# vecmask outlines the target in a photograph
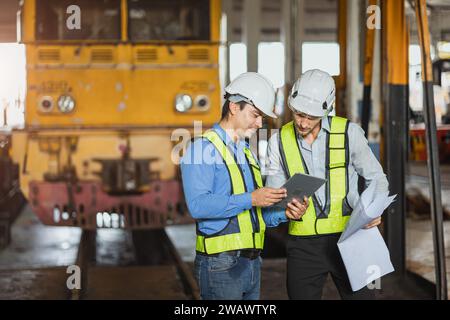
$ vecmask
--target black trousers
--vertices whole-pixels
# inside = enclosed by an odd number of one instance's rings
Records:
[[[321,299],[324,285],[328,275],[330,273],[342,299],[349,300],[371,300],[375,298],[374,290],[371,290],[366,287],[356,292],[352,291],[344,264],[340,255],[337,245],[340,234],[334,234],[315,237],[303,237],[289,236],[287,244],[287,283],[288,295],[290,299],[301,300]]]

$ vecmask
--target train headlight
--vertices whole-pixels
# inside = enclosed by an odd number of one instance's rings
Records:
[[[182,112],[182,113],[187,111],[192,107],[193,103],[192,99],[189,95],[185,94],[180,94],[176,96],[175,101],[175,108],[178,112]]]
[[[38,106],[41,112],[48,112],[52,111],[53,107],[53,98],[50,96],[44,96],[39,99]]]
[[[63,95],[59,97],[58,102],[58,107],[60,111],[64,113],[68,113],[73,111],[75,107],[75,101],[71,96],[67,95]]]
[[[204,95],[198,95],[195,100],[195,104],[199,110],[200,109],[202,111],[206,111],[210,106],[210,102],[208,96]]]

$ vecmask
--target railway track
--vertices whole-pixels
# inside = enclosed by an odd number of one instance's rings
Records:
[[[97,246],[96,231],[83,230],[79,244],[76,264],[80,269],[81,281],[81,288],[71,290],[68,298],[74,300],[121,299],[190,299],[199,300],[199,290],[190,268],[182,259],[164,229],[142,230],[132,232],[131,236],[132,248],[134,258],[122,266],[119,260],[116,265],[96,263]],[[122,230],[113,230],[117,232],[131,232]]]

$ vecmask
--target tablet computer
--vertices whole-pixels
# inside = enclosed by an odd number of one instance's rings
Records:
[[[299,201],[303,201],[303,197],[305,196],[308,198],[312,196],[327,180],[316,177],[309,175],[297,173],[292,176],[281,188],[285,188],[287,191],[287,197],[274,205],[278,207],[286,208],[288,203],[294,198],[298,199]]]

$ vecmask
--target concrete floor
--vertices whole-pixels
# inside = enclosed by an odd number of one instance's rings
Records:
[[[75,263],[79,243],[81,234],[81,229],[73,227],[55,227],[43,225],[32,212],[30,206],[26,205],[22,212],[12,227],[12,242],[8,247],[0,252],[0,270],[5,269],[24,269],[67,266]],[[131,237],[129,233],[125,233],[121,230],[113,229],[99,229],[97,235],[97,250],[96,261],[98,265],[116,265],[119,260],[121,265],[131,264],[134,258],[131,246]]]
[[[12,226],[11,234],[12,240],[10,245],[5,249],[0,252],[0,269],[25,269],[47,267],[67,266],[75,262],[81,230],[77,228],[65,227],[53,227],[43,225],[31,211],[30,206],[26,205],[18,218]]]
[[[25,297],[30,299],[41,298],[60,298],[65,288],[55,287],[59,283],[63,283],[67,276],[65,267],[74,263],[76,259],[77,247],[81,233],[80,229],[67,227],[51,227],[42,225],[27,205],[12,228],[12,243],[8,248],[0,252],[0,299],[7,299]],[[419,274],[430,281],[434,281],[434,266],[430,220],[407,220],[407,263],[410,270]],[[133,258],[129,248],[130,240],[126,233],[116,230],[99,230],[97,241],[100,245],[97,251],[97,263],[102,266],[110,266],[119,260],[123,266],[131,262]],[[286,263],[285,258],[270,259],[266,258],[263,263],[262,272],[262,284],[261,299],[287,299],[285,280],[285,273]],[[183,260],[192,265],[195,253],[195,225],[169,226],[166,231],[178,249]],[[418,288],[412,288],[411,292],[419,292],[418,294],[395,296],[395,279],[388,276],[382,279],[382,283],[386,283],[385,290],[378,294],[378,298],[429,298],[426,294],[421,295]],[[339,299],[338,295],[333,283],[329,278],[324,290],[324,299]],[[447,266],[450,267],[450,244],[448,236],[446,240],[447,254]],[[450,221],[446,221],[446,235],[450,232]],[[37,286],[42,290],[34,290]],[[49,292],[55,292],[52,296]]]
[[[9,247],[4,250],[0,251],[0,300],[7,299],[70,299],[70,293],[67,289],[66,282],[68,277],[67,266],[75,263],[81,232],[79,228],[45,226],[37,219],[28,206],[26,206],[12,227],[12,241]],[[155,299],[186,299],[177,277],[174,265],[154,266],[136,266],[131,233],[116,229],[98,230],[97,240],[96,265],[89,268],[89,281],[85,299]],[[157,277],[147,276],[156,273]],[[160,282],[163,277],[166,281]]]
[[[419,275],[432,283],[436,282],[434,266],[435,266],[432,232],[429,203],[430,195],[428,176],[428,171],[426,163],[412,162],[407,165],[406,188],[406,192],[416,198],[421,198],[425,200],[425,203],[416,202],[417,206],[410,206],[406,223],[406,259],[407,269]],[[450,298],[450,194],[450,165],[441,165],[440,169],[441,175],[441,196],[444,215],[444,239],[446,251],[446,259],[448,290],[448,295]]]
[[[412,162],[407,167],[407,174],[405,178],[406,192],[413,194],[417,194],[423,197],[429,201],[430,197],[428,174],[428,170],[425,163]],[[440,174],[441,182],[441,197],[444,214],[446,218],[450,218],[449,214],[450,212],[450,165],[441,165],[440,169],[441,175]],[[415,212],[419,215],[429,215],[429,206],[421,208],[421,212]]]
[[[436,282],[434,265],[435,266],[432,234],[431,227],[431,220],[418,220],[407,219],[406,232],[406,259],[407,269],[421,276],[432,283]],[[444,221],[444,236],[446,252],[447,281],[448,283],[448,295],[450,298],[450,221]]]
[[[407,269],[433,283],[435,283],[435,277],[433,247],[430,220],[421,220],[407,219],[406,228],[406,257]],[[285,272],[285,258],[279,259],[265,259],[263,265],[263,271],[262,288],[265,288],[264,283],[271,284],[267,286],[269,292],[262,291],[262,299],[266,294],[269,299],[287,299],[286,288],[285,283],[286,279]],[[168,228],[168,233],[174,243],[177,247],[184,261],[193,263],[195,255],[195,225],[187,225],[183,226],[173,226]],[[447,272],[447,277],[450,298],[450,221],[444,221],[446,238],[445,239]],[[329,278],[324,292],[324,298],[330,299],[334,299],[338,298],[338,294],[332,282],[331,278]],[[390,279],[389,282],[395,281]]]

